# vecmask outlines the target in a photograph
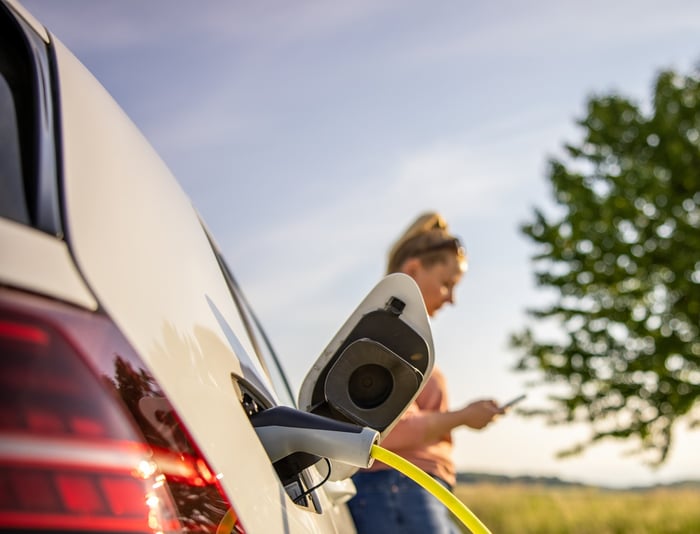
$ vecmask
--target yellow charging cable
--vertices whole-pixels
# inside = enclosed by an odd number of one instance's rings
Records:
[[[370,452],[372,457],[396,469],[417,483],[433,495],[441,502],[474,534],[491,534],[487,527],[459,500],[448,490],[433,478],[410,462],[388,450],[377,445],[373,445]]]

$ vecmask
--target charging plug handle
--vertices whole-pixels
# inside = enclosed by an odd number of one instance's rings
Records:
[[[339,421],[288,407],[279,406],[251,415],[251,422],[268,455],[273,463],[297,452],[303,452],[354,466],[366,468],[372,464],[371,448],[379,439],[379,433],[373,429]]]

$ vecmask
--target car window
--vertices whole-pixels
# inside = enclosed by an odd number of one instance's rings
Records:
[[[238,308],[257,356],[271,381],[280,403],[293,408],[297,407],[295,399],[285,372],[278,357],[274,350],[270,341],[263,328],[228,266],[205,227],[203,228],[209,239],[210,244],[225,277],[230,290]]]
[[[0,192],[0,216],[28,225],[30,221],[25,197],[21,158],[19,122],[17,115],[19,107],[15,100],[15,95],[21,88],[21,84],[26,75],[22,68],[22,63],[15,54],[18,38],[16,28],[10,26],[4,17],[0,31]],[[26,121],[32,117],[22,117]]]
[[[59,237],[63,235],[60,217],[55,138],[56,134],[51,84],[53,77],[51,69],[50,50],[42,39],[27,24],[16,18],[3,16],[0,20],[0,185],[2,192],[0,199],[0,216],[25,224]],[[0,4],[0,10],[8,9],[4,4]]]

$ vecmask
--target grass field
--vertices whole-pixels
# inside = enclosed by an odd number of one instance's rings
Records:
[[[659,534],[700,533],[700,488],[661,488],[646,490],[612,490],[583,487],[553,487],[542,485],[504,485],[484,483],[457,485],[455,495],[495,534]],[[463,527],[465,533],[470,531]]]

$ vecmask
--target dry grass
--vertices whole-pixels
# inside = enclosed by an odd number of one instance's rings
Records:
[[[700,488],[657,489],[642,491],[629,491],[579,487],[553,487],[534,485],[500,485],[481,483],[472,485],[459,485],[454,492],[482,522],[495,534],[661,534],[700,533]]]

